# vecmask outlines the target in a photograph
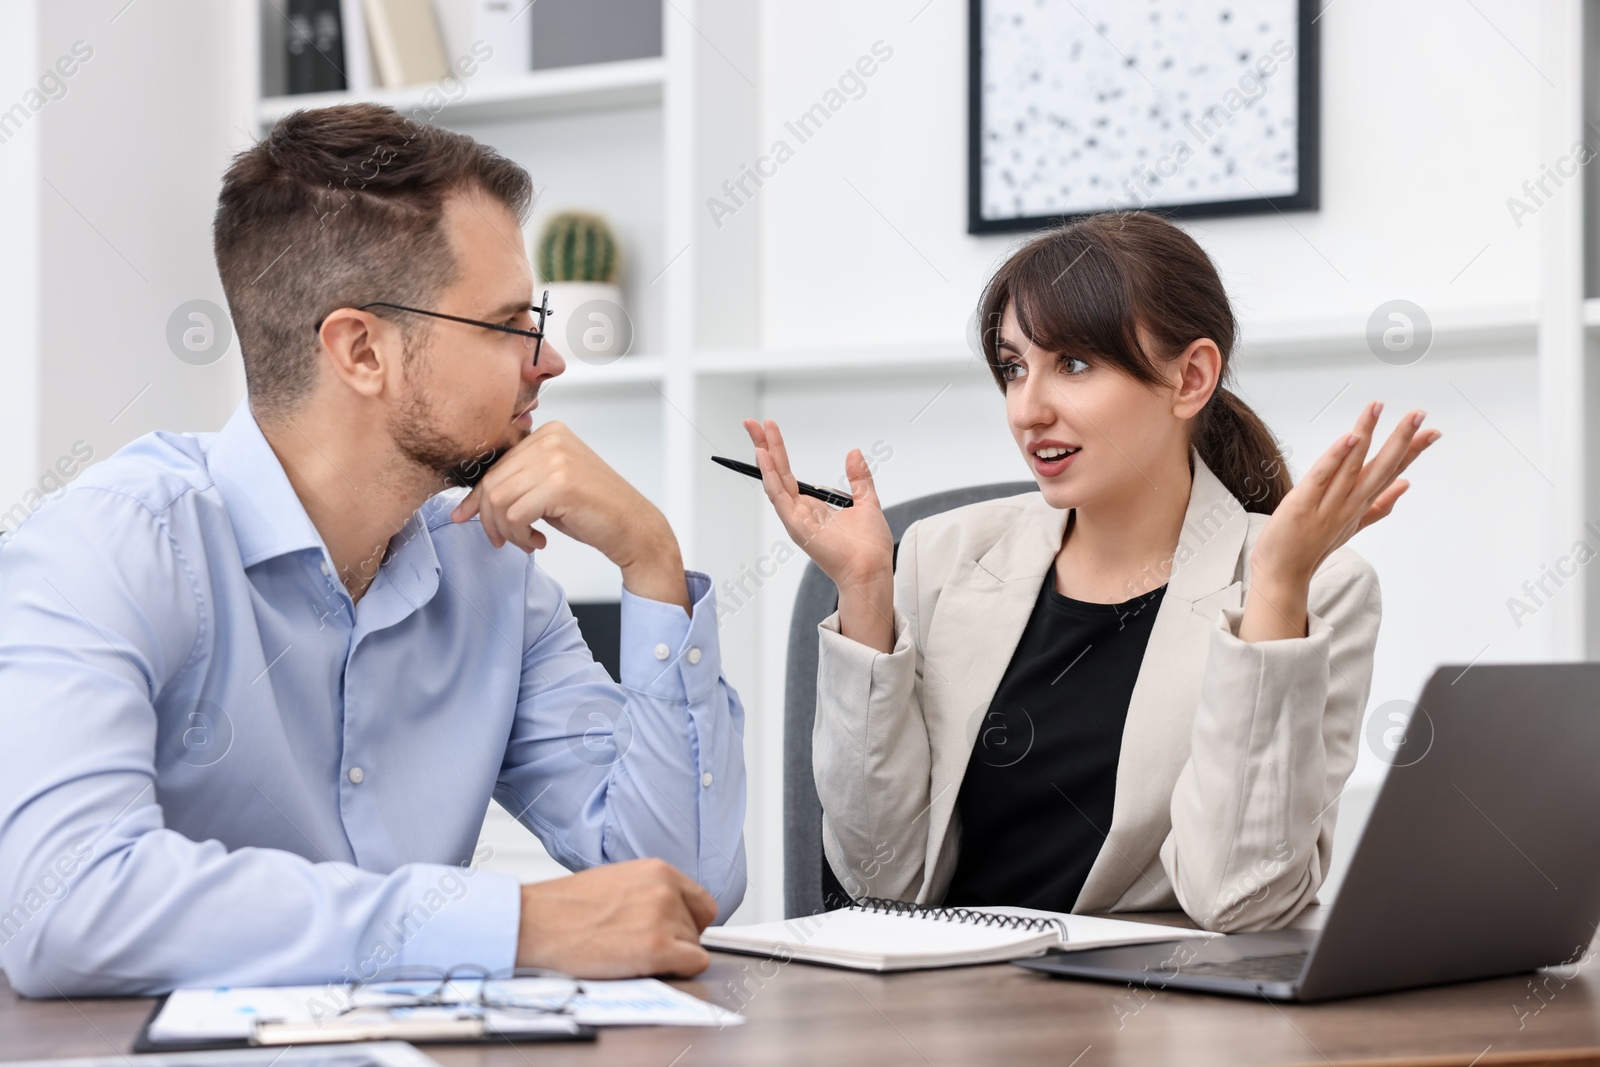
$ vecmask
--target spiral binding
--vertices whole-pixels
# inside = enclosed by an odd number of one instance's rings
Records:
[[[854,901],[849,910],[883,914],[895,914],[927,919],[1042,932],[1053,929],[1065,943],[1069,938],[1064,920],[1054,918],[1000,914],[957,907],[928,907],[911,902],[872,897],[867,897]]]

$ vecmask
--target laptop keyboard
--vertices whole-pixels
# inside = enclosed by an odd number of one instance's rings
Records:
[[[1182,968],[1183,974],[1236,978],[1257,982],[1286,982],[1298,979],[1309,952],[1301,951],[1286,954],[1245,958],[1227,961],[1201,962]]]

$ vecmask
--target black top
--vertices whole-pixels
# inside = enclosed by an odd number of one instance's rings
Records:
[[[963,829],[955,873],[944,902],[948,906],[1020,906],[1070,912],[1102,846],[1111,821],[1122,734],[1133,689],[1165,585],[1121,604],[1094,604],[1057,593],[1053,566],[980,727],[956,804]]]

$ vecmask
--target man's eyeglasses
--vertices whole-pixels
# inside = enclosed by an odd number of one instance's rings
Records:
[[[567,975],[543,969],[522,968],[493,972],[468,964],[443,971],[427,969],[404,969],[382,972],[373,978],[351,984],[348,1003],[338,1015],[364,1011],[391,1011],[424,1008],[451,1008],[478,1013],[493,1011],[511,1013],[566,1014],[581,991],[578,981]]]
[[[519,336],[523,338],[525,344],[531,343],[533,354],[533,365],[537,366],[543,338],[546,320],[551,313],[549,306],[549,293],[547,289],[543,294],[540,306],[531,309],[536,320],[535,329],[529,330],[422,309],[385,302],[374,302],[358,306],[356,310],[367,310],[374,307],[379,307],[443,319]],[[319,331],[322,324],[319,320],[315,327]]]

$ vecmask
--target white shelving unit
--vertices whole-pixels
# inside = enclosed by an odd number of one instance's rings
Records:
[[[593,110],[660,105],[666,70],[664,59],[649,58],[555,69],[485,82],[464,81],[459,94],[447,94],[433,86],[413,86],[362,93],[359,98],[390,106],[403,113],[430,112],[442,101],[450,122],[523,119]],[[259,122],[269,125],[294,110],[324,107],[352,101],[357,97],[349,92],[327,92],[262,98],[258,111]]]

